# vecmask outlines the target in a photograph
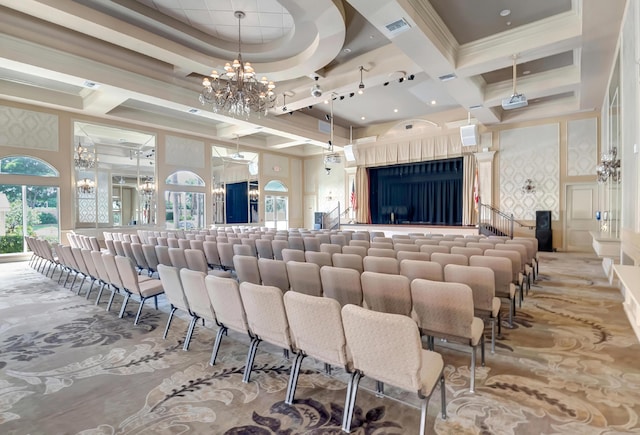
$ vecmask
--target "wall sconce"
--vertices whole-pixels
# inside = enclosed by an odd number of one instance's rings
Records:
[[[215,199],[219,200],[223,198],[225,193],[225,189],[223,184],[218,184],[212,191],[213,196],[214,194]]]
[[[95,190],[95,184],[94,180],[87,178],[85,178],[77,182],[77,188],[79,193],[82,194],[92,194]]]
[[[146,197],[151,197],[155,192],[155,187],[151,178],[147,176],[147,178],[143,184],[142,185],[141,184],[139,189],[141,194],[145,196]]]
[[[530,194],[530,193],[534,193],[536,192],[536,188],[531,179],[526,179],[521,189],[523,193]]]
[[[620,172],[620,159],[617,158],[617,147],[611,147],[608,152],[603,152],[601,156],[601,163],[596,167],[597,177],[597,181],[600,183],[606,183],[610,178],[612,182],[619,183],[621,179]]]
[[[259,197],[259,190],[257,189],[251,189],[250,188],[249,193],[250,200],[254,201],[258,199]]]

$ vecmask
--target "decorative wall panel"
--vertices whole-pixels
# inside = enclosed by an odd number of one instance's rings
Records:
[[[169,165],[192,168],[205,168],[205,163],[204,142],[180,137],[176,137],[167,135],[165,141],[165,163]]]
[[[559,124],[547,124],[538,126],[508,130],[500,132],[500,149],[499,153],[500,175],[500,208],[503,212],[512,213],[517,220],[535,220],[535,210],[551,210],[554,220],[559,220]],[[527,179],[531,179],[536,189],[535,193],[526,193],[521,190]]]
[[[568,122],[568,131],[567,146],[568,150],[567,159],[567,176],[573,176],[594,175],[596,171],[597,159],[597,118],[588,118]]]
[[[6,146],[33,149],[52,151],[58,151],[59,147],[58,120],[58,116],[44,113],[4,106],[0,106],[0,146]]]

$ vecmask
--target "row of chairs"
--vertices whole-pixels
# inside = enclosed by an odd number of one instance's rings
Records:
[[[446,419],[446,402],[442,356],[434,351],[423,349],[418,324],[408,316],[374,311],[350,304],[343,307],[334,299],[307,295],[296,292],[281,293],[280,288],[244,282],[239,285],[235,279],[207,275],[201,272],[160,265],[159,274],[172,308],[165,332],[166,337],[174,312],[180,308],[192,316],[184,343],[186,348],[198,320],[203,319],[217,323],[218,329],[210,361],[214,366],[224,336],[229,329],[249,336],[250,343],[242,382],[249,382],[259,344],[264,341],[295,354],[285,398],[287,404],[293,403],[301,365],[305,357],[309,356],[324,363],[329,372],[331,365],[342,367],[351,374],[346,393],[342,424],[342,429],[350,433],[359,380],[365,375],[375,379],[378,392],[384,393],[384,383],[415,392],[422,399],[420,431],[424,434],[428,402],[435,387],[440,383],[442,418]],[[428,292],[417,283],[412,290],[417,293]],[[426,299],[432,299],[432,294],[427,294]]]

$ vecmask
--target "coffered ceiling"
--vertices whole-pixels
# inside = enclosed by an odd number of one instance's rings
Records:
[[[429,0],[117,0],[0,0],[0,98],[122,121],[197,135],[234,147],[238,135],[242,145],[303,156],[321,153],[328,139],[326,115],[333,110],[335,143],[338,147],[349,142],[349,127],[353,127],[353,138],[383,134],[405,120],[417,120],[441,129],[471,115],[485,126],[600,109],[613,61],[626,0]],[[243,59],[252,63],[257,73],[276,81],[277,105],[268,116],[236,119],[217,114],[198,102],[201,78],[235,58],[238,51],[238,22],[233,13],[239,9],[246,13],[241,25]],[[512,93],[512,61],[516,56],[517,92],[525,94],[530,104],[522,109],[504,110],[500,103]],[[320,98],[309,93],[316,80],[324,92]],[[358,95],[361,65],[364,94]]]

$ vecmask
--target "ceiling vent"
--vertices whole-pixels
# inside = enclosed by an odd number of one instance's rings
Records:
[[[440,81],[445,82],[457,78],[457,76],[455,73],[452,73],[448,74],[438,77]]]
[[[100,84],[97,83],[92,81],[86,80],[85,81],[83,84],[83,87],[91,89],[96,89],[100,88]]]
[[[407,21],[403,18],[400,19],[386,25],[385,26],[386,29],[393,35],[395,35],[403,32],[410,29],[411,27]]]

